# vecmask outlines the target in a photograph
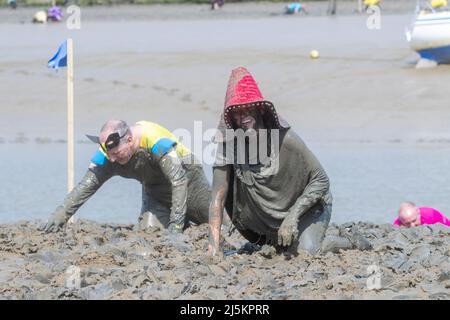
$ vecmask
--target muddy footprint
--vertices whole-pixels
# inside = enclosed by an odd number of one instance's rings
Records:
[[[182,96],[181,101],[186,102],[192,102],[192,99],[190,94],[186,94]]]
[[[154,85],[155,86],[152,86],[153,89],[157,91],[167,91],[167,90],[166,88]]]
[[[113,85],[124,85],[125,83],[121,81],[117,80],[114,80],[112,81]]]
[[[33,73],[26,70],[16,70],[15,73],[18,74],[25,75],[29,75],[33,74]]]

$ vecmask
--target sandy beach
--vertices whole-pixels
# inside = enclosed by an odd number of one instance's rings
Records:
[[[438,225],[396,230],[391,225],[401,201],[409,200],[421,205],[434,206],[449,217],[448,191],[450,146],[449,118],[450,67],[445,65],[432,69],[415,70],[416,55],[408,46],[403,32],[411,21],[414,5],[412,1],[401,0],[383,3],[380,31],[366,28],[367,15],[355,13],[356,2],[338,2],[338,16],[326,17],[326,2],[308,3],[310,15],[284,16],[282,3],[227,3],[221,11],[211,12],[208,5],[169,5],[90,7],[82,8],[81,30],[67,30],[64,23],[37,25],[31,23],[31,16],[38,8],[0,9],[0,176],[4,186],[0,191],[0,299],[450,299],[450,230]],[[265,97],[270,99],[317,156],[330,177],[334,201],[330,234],[355,226],[373,243],[373,251],[350,251],[315,257],[304,255],[293,257],[277,254],[268,246],[252,254],[233,254],[218,262],[206,257],[207,227],[191,228],[178,238],[161,231],[144,233],[133,230],[140,208],[141,187],[138,182],[113,178],[77,213],[78,222],[64,232],[53,235],[44,234],[36,229],[60,203],[66,192],[66,93],[65,71],[55,72],[46,68],[47,61],[66,37],[74,38],[75,49],[75,180],[83,175],[96,148],[85,138],[84,133],[96,133],[108,118],[121,118],[130,123],[144,119],[159,123],[172,130],[183,128],[194,131],[194,121],[201,121],[203,130],[216,127],[222,108],[229,72],[237,66],[246,66],[255,77]],[[240,249],[246,242],[234,234],[226,237],[226,249]],[[80,272],[80,288],[73,288],[67,282],[71,265]],[[320,59],[312,60],[308,55],[312,49],[320,51]],[[211,180],[211,165],[204,164],[206,174]],[[369,288],[374,279],[381,279],[381,285]]]

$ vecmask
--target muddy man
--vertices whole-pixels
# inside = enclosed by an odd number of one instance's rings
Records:
[[[70,217],[110,178],[116,175],[137,180],[142,183],[142,207],[139,222],[140,229],[151,227],[169,228],[172,232],[181,233],[190,221],[196,224],[206,223],[208,219],[208,211],[210,199],[210,187],[202,168],[198,161],[194,161],[194,156],[172,133],[158,124],[146,121],[140,121],[130,128],[123,120],[110,120],[104,124],[99,137],[87,135],[89,139],[99,144],[99,148],[92,158],[87,172],[80,182],[65,198],[63,204],[57,207],[55,211],[49,218],[44,228],[47,233],[57,231],[66,224]]]
[[[220,250],[220,233],[224,206],[234,226],[249,242],[260,245],[270,244],[281,250],[295,253],[299,250],[305,250],[313,254],[340,249],[348,249],[357,247],[351,237],[337,237],[324,242],[325,234],[331,217],[332,201],[329,178],[318,160],[301,139],[278,113],[272,103],[264,99],[254,79],[246,69],[241,67],[233,70],[228,85],[223,113],[220,120],[215,140],[219,144],[213,171],[212,199],[209,216],[210,237],[208,252],[215,256]],[[244,138],[239,137],[243,132]]]

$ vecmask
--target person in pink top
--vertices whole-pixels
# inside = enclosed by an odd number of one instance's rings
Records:
[[[450,226],[450,219],[445,216],[437,210],[433,208],[429,207],[416,207],[414,203],[408,202],[403,202],[400,206],[398,213],[398,218],[394,221],[394,225],[409,227],[413,227],[425,224],[431,224],[440,223],[447,226]]]

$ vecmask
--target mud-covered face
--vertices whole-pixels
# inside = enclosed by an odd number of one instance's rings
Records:
[[[262,113],[261,109],[255,108],[240,108],[233,111],[232,116],[233,121],[237,128],[240,128],[246,131],[250,129],[255,129],[255,130],[259,129],[264,128]]]
[[[115,162],[116,162],[122,165],[126,164],[131,158],[133,154],[132,141],[132,137],[131,135],[127,135],[120,139],[120,141],[112,148],[108,148],[106,152],[110,161],[114,163]]]
[[[410,227],[415,227],[421,225],[420,212],[418,208],[413,208],[409,213],[404,215],[400,217],[400,221],[402,225],[409,228]]]

